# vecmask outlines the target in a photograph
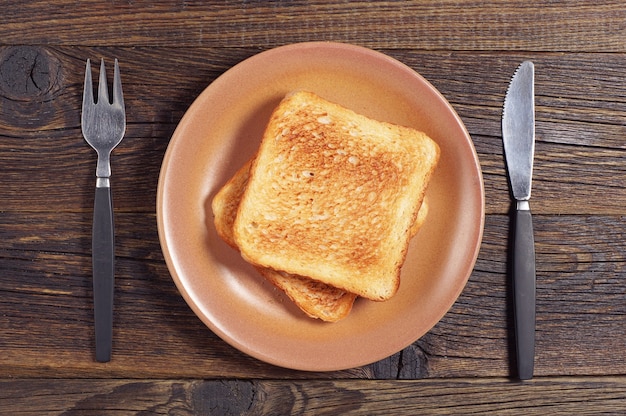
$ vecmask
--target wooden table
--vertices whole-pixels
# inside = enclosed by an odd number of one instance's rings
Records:
[[[623,414],[626,409],[626,11],[621,1],[571,2],[464,1],[318,2],[303,1],[90,1],[48,0],[5,4],[0,18],[0,413],[5,414],[506,414]],[[247,356],[223,342],[202,324],[180,296],[165,265],[157,234],[155,206],[157,182],[162,159],[174,129],[193,99],[224,71],[253,54],[281,45],[311,40],[329,40],[362,45],[390,55],[420,72],[450,101],[468,128],[481,161],[486,193],[486,227],[479,257],[465,290],[444,318],[416,343],[389,358],[364,367],[329,373],[308,373],[274,367]],[[508,82],[516,66],[526,58],[535,62],[537,136],[532,206],[534,217],[537,260],[537,326],[535,379],[521,383],[514,378],[511,287],[507,272],[510,199],[501,143],[501,109]],[[85,59],[122,61],[128,124],[126,138],[114,152],[114,195],[117,242],[117,278],[113,361],[103,364],[94,362],[90,242],[95,156],[80,134],[80,110]]]

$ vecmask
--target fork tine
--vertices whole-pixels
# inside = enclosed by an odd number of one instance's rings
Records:
[[[106,73],[104,61],[102,57],[101,61],[100,72],[99,76],[98,99],[98,104],[102,103],[101,102],[109,104],[110,103],[109,98]]]
[[[124,109],[124,104],[122,88],[120,73],[118,61],[119,60],[115,59],[114,72],[113,96],[113,105],[119,105]]]
[[[85,74],[84,84],[83,99],[83,111],[90,105],[94,104],[93,94],[92,77],[91,68],[89,59],[87,59]]]

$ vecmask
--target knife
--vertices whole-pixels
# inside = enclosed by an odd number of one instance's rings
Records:
[[[516,203],[514,215],[514,230],[512,260],[512,273],[514,304],[514,318],[518,377],[522,380],[532,379],[534,368],[535,342],[535,308],[536,286],[534,237],[529,201],[531,194],[531,186],[533,165],[535,133],[534,112],[534,64],[525,60],[515,71],[505,97],[502,120],[503,143],[506,162],[512,193]]]

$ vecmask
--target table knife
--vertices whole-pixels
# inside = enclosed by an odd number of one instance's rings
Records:
[[[514,73],[505,97],[502,120],[503,144],[508,174],[515,205],[513,226],[514,230],[512,252],[512,280],[514,304],[514,320],[518,377],[522,380],[532,379],[534,368],[535,342],[535,309],[536,287],[534,237],[529,201],[531,194],[531,187],[534,153],[535,132],[534,111],[534,64],[527,60],[521,64]]]

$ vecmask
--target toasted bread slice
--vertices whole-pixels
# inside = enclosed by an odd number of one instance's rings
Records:
[[[329,322],[336,322],[348,315],[357,296],[344,290],[333,287],[324,283],[301,276],[289,274],[262,267],[256,267],[260,274],[276,286],[285,292],[288,297],[304,312],[310,317],[317,318]],[[238,170],[235,174],[220,190],[212,200],[212,208],[214,216],[214,221],[217,232],[224,241],[233,248],[238,249],[233,237],[233,228],[238,206],[248,181],[252,159]]]
[[[238,170],[222,187],[212,199],[212,209],[214,217],[214,224],[218,234],[228,245],[237,250],[239,249],[234,239],[233,231],[234,223],[239,205],[247,184],[249,177],[249,172],[253,159],[251,159]]]
[[[344,318],[349,314],[356,299],[357,295],[315,280],[306,277],[273,270],[268,268],[256,267],[261,275],[280,289],[307,315],[312,318],[317,318],[327,322],[336,322]]]
[[[285,292],[288,297],[304,312],[310,317],[329,322],[335,322],[342,319],[348,315],[357,296],[353,294],[307,277],[289,274],[262,267],[257,267],[258,272],[276,286]],[[216,229],[221,238],[233,248],[238,249],[233,236],[233,226],[238,206],[248,181],[250,167],[253,161],[250,160],[222,187],[212,200],[212,207]],[[411,236],[416,234],[425,220],[428,212],[427,199],[425,198],[420,209],[417,219],[411,228]]]
[[[281,102],[272,115],[251,168],[249,179],[242,196],[233,226],[234,241],[244,258],[254,265],[314,279],[372,300],[386,300],[394,295],[399,285],[400,269],[405,259],[412,225],[416,220],[429,181],[439,158],[439,147],[426,135],[416,130],[370,119],[308,92],[298,92],[288,96]]]

